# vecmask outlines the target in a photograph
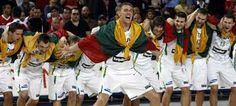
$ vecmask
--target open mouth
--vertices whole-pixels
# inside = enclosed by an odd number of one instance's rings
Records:
[[[132,18],[130,16],[126,16],[125,18],[130,20]]]

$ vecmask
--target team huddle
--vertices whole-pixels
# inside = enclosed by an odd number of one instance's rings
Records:
[[[53,102],[53,106],[61,106],[61,100],[68,96],[67,106],[82,106],[84,95],[97,96],[97,100],[93,106],[106,106],[110,95],[116,92],[122,92],[124,95],[123,106],[136,106],[140,104],[139,98],[144,97],[149,100],[151,106],[169,106],[174,86],[181,88],[181,106],[190,106],[191,100],[191,91],[196,91],[195,101],[197,106],[202,106],[204,99],[204,91],[209,87],[211,88],[210,97],[210,102],[211,106],[217,106],[219,82],[223,82],[232,88],[229,97],[229,106],[236,106],[236,72],[232,63],[230,53],[235,43],[235,36],[232,30],[236,20],[231,12],[226,13],[219,23],[215,24],[207,20],[208,15],[207,10],[200,8],[196,10],[188,16],[182,12],[178,12],[173,20],[171,17],[166,20],[160,16],[155,17],[152,21],[143,22],[141,25],[133,21],[133,6],[129,3],[122,3],[119,7],[117,18],[100,27],[95,33],[84,38],[80,38],[67,31],[68,34],[60,36],[55,33],[45,33],[25,31],[25,26],[17,22],[10,23],[2,32],[0,42],[1,56],[0,75],[0,92],[3,92],[4,98],[4,106],[13,106],[12,95],[13,80],[17,86],[17,90],[19,94],[17,101],[17,106],[34,106],[38,104],[42,84],[44,79],[42,67],[44,63],[49,63],[48,90],[48,98]],[[14,81],[11,76],[13,63],[18,63],[17,68],[13,69],[16,74]]]

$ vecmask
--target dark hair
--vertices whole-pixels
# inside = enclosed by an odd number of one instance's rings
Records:
[[[161,16],[157,16],[153,19],[153,23],[152,21],[150,25],[151,27],[151,29],[152,31],[155,26],[160,26],[164,27],[165,23],[165,19]]]
[[[38,42],[42,42],[41,41],[44,43],[48,43],[50,41],[50,37],[46,34],[40,34],[38,40]]]
[[[233,14],[233,11],[227,11],[225,15],[224,16],[224,17],[233,19],[233,23],[235,20],[235,18]]]
[[[2,9],[5,9],[7,5],[10,5],[12,9],[12,5],[9,3],[5,3],[4,5],[3,3]]]
[[[12,15],[14,18],[20,18],[21,16],[22,9],[19,7],[17,6],[13,8]]]
[[[71,14],[73,10],[77,10],[80,16],[81,13],[79,12],[81,12],[79,8],[72,8],[71,10]]]
[[[176,15],[176,17],[185,18],[185,21],[187,21],[187,15],[183,12],[180,12],[176,13],[175,17]]]
[[[15,32],[15,30],[20,29],[22,29],[24,31],[26,29],[24,25],[25,24],[21,24],[18,22],[14,22],[10,24],[9,27],[8,31]]]
[[[60,11],[58,10],[60,9],[56,6],[54,6],[50,8],[50,12],[52,12],[52,10]]]
[[[200,13],[204,15],[208,15],[208,11],[204,8],[199,8],[198,13]]]

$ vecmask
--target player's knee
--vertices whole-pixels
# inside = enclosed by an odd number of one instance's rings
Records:
[[[77,93],[75,92],[77,91],[70,91],[69,93],[69,97],[72,98],[76,98]]]
[[[83,101],[82,100],[84,99],[84,95],[77,95],[77,100]]]
[[[173,92],[173,87],[168,87],[165,89],[165,93],[171,95]]]
[[[28,98],[28,93],[25,91],[21,91],[23,92],[19,92],[19,94],[18,98],[26,101]]]
[[[212,86],[211,89],[211,94],[217,94],[218,92],[218,86]]]
[[[236,87],[232,87],[231,90],[232,93],[235,94],[236,94]]]
[[[161,99],[160,95],[161,94],[159,94],[153,90],[152,90],[148,92],[147,92],[145,96],[150,102],[155,102],[153,101],[157,102],[160,101],[160,97]]]
[[[181,93],[184,95],[190,95],[190,91],[189,87],[185,87],[181,88],[182,93],[181,91]]]
[[[99,94],[98,97],[97,102],[98,100],[101,104],[102,103],[106,104],[109,99],[109,96],[105,94]]]
[[[39,100],[36,100],[30,99],[30,102],[33,104],[37,104]]]
[[[12,92],[6,92],[4,93],[3,93],[5,101],[6,100],[8,100],[13,98],[13,96]]]

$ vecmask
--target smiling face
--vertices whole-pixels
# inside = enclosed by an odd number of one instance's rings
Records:
[[[125,24],[130,24],[132,20],[133,14],[133,7],[129,5],[123,5],[121,8],[120,12],[119,13],[119,17],[121,18],[119,18],[122,23]]]
[[[176,16],[175,21],[174,19],[174,23],[175,25],[177,30],[182,30],[184,27],[186,23],[186,19],[185,18]]]

